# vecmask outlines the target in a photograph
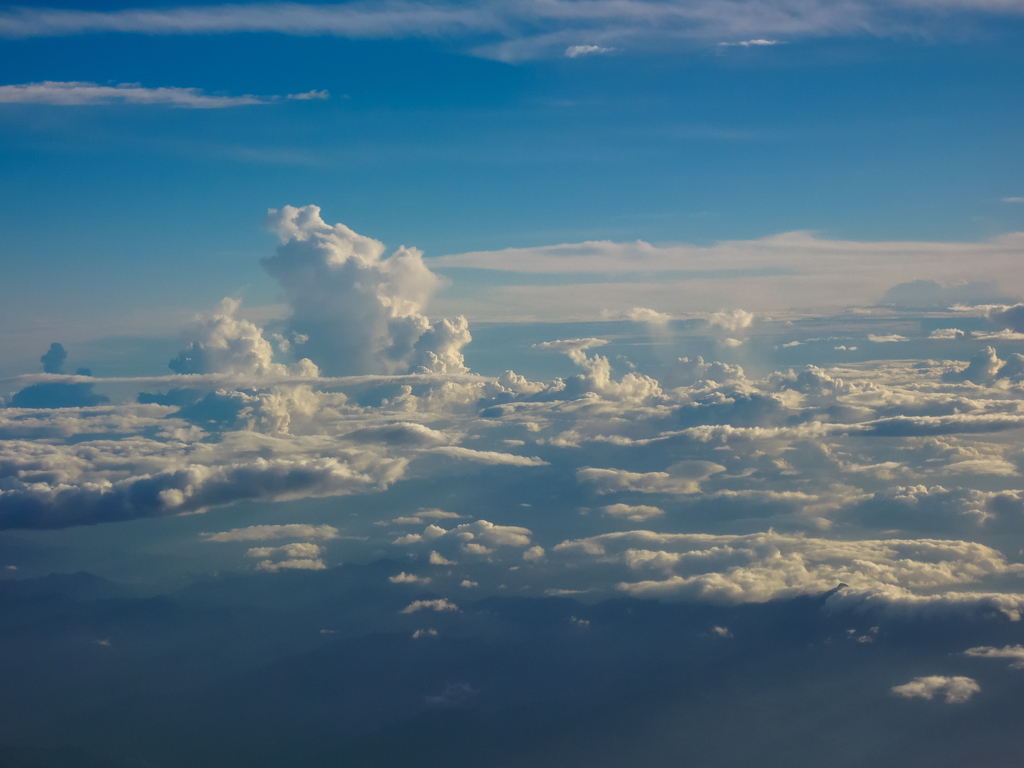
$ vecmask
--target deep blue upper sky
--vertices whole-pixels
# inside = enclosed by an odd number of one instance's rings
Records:
[[[317,203],[329,221],[340,221],[391,246],[416,245],[430,255],[595,239],[708,242],[808,229],[847,239],[976,240],[1024,228],[1024,205],[1003,200],[1024,195],[1020,128],[1024,111],[1020,22],[1012,14],[915,34],[794,36],[774,46],[716,46],[713,37],[699,42],[630,39],[608,54],[570,58],[554,54],[509,64],[469,54],[478,41],[453,34],[401,39],[361,39],[269,33],[153,35],[108,33],[4,39],[0,45],[0,86],[52,80],[200,89],[208,94],[273,96],[327,89],[332,98],[208,110],[133,104],[74,106],[0,103],[0,219],[4,273],[0,295],[7,327],[42,315],[159,305],[199,309],[242,290],[249,305],[274,302],[274,288],[256,264],[274,245],[260,226],[266,208]],[[126,4],[53,4],[110,11]]]

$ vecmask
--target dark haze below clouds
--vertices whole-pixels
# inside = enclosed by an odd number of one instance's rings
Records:
[[[829,613],[821,596],[733,608],[619,599],[587,606],[566,598],[491,598],[463,604],[461,614],[400,613],[409,600],[433,597],[416,585],[387,583],[401,563],[382,561],[319,572],[219,578],[156,598],[132,598],[130,589],[84,574],[0,583],[2,674],[6,682],[0,726],[0,765],[55,766],[70,753],[104,766],[334,766],[497,766],[756,765],[1011,766],[1024,754],[1018,734],[1024,675],[997,661],[964,657],[963,650],[977,642],[1020,643],[1022,627],[1000,616],[975,620],[893,620],[871,613]],[[917,674],[970,675],[985,692],[962,704],[896,698],[889,690]],[[65,750],[44,753],[34,764],[17,746],[27,740]],[[438,636],[411,637],[421,627],[437,628]]]

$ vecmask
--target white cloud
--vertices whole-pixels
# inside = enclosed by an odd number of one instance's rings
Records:
[[[602,272],[611,276],[663,273],[645,282],[611,282],[586,285],[586,289],[568,290],[562,285],[510,285],[485,289],[485,300],[477,305],[460,304],[461,310],[480,319],[599,317],[602,311],[623,313],[636,306],[675,307],[683,296],[689,313],[714,311],[723,306],[742,306],[757,313],[784,312],[797,308],[840,311],[852,305],[871,306],[892,286],[926,278],[950,285],[995,280],[1003,293],[1024,296],[1024,275],[1016,268],[1024,252],[1024,233],[1011,233],[981,243],[867,242],[825,240],[807,232],[789,232],[753,240],[720,242],[709,246],[682,245],[654,245],[640,241],[627,243],[597,241],[446,255],[430,261],[440,267],[464,267],[528,273],[562,274]],[[692,275],[700,271],[716,272],[714,279]],[[691,273],[687,279],[672,278],[673,271]]]
[[[234,96],[210,96],[195,88],[165,87],[147,88],[137,84],[122,84],[114,86],[105,86],[94,83],[73,81],[44,81],[24,84],[0,86],[0,103],[15,104],[41,104],[61,106],[90,106],[110,104],[161,105],[193,109],[212,109],[265,104],[270,101],[252,95]],[[3,27],[3,19],[0,15],[0,31]]]
[[[284,525],[257,525],[216,533],[207,533],[201,534],[204,540],[218,542],[251,541],[289,538],[304,539],[337,539],[339,534],[338,529],[329,525],[288,524]]]
[[[303,542],[298,542],[285,545],[278,547],[264,547],[250,548],[247,552],[247,556],[257,558],[265,558],[270,557],[276,554],[282,554],[289,559],[315,559],[319,557],[321,553],[321,547],[315,544]]]
[[[324,570],[326,566],[321,559],[289,559],[276,562],[269,560],[262,561],[257,565],[257,569],[273,572],[284,570]]]
[[[489,465],[505,465],[527,467],[545,466],[549,463],[537,457],[531,457],[491,451],[482,451],[456,446],[444,446],[430,449],[429,452],[443,454],[451,457]]]
[[[395,539],[392,543],[400,546],[404,546],[432,541],[445,535],[447,531],[439,526],[433,525],[428,525],[422,534],[409,534]]]
[[[928,339],[945,340],[960,340],[966,338],[966,333],[960,329],[954,328],[946,328],[942,329],[934,329],[929,335]]]
[[[431,579],[428,577],[422,577],[412,574],[406,573],[404,571],[396,575],[389,577],[389,582],[396,584],[425,584],[430,583]]]
[[[307,92],[288,94],[286,99],[295,100],[326,100],[330,98],[330,93],[326,89],[318,91],[314,89]]]
[[[572,557],[597,558],[606,563],[622,563],[637,571],[657,570],[661,578],[618,583],[619,590],[635,597],[689,599],[726,604],[760,602],[806,594],[820,594],[843,584],[845,588],[831,597],[828,604],[837,607],[879,604],[899,613],[980,608],[1000,610],[1013,620],[1019,620],[1024,603],[1024,594],[976,592],[968,588],[986,578],[1024,574],[1024,565],[1007,562],[999,551],[974,542],[930,539],[841,541],[772,532],[744,535],[672,534],[641,530],[600,535],[561,542],[553,551]]]
[[[443,598],[432,600],[417,600],[411,603],[401,611],[401,613],[408,614],[423,610],[433,610],[437,612],[459,612],[458,606]]]
[[[635,506],[619,503],[602,507],[601,511],[608,515],[615,517],[621,517],[636,522],[640,522],[653,517],[664,515],[664,510],[654,506],[641,505]]]
[[[595,45],[573,45],[566,49],[564,55],[569,58],[574,58],[587,55],[602,54],[611,52],[615,50],[614,48],[608,48]]]
[[[670,466],[666,472],[637,473],[624,470],[584,467],[576,471],[577,479],[582,483],[591,483],[599,494],[630,491],[645,493],[691,494],[700,493],[700,483],[717,473],[724,472],[726,468],[718,463],[703,461],[682,461]]]
[[[868,339],[869,341],[877,343],[891,343],[909,341],[908,337],[896,334],[883,335],[869,334]]]
[[[532,562],[537,562],[544,559],[545,551],[541,546],[533,546],[524,551],[522,556],[525,561]]]
[[[412,637],[414,639],[418,639],[428,637],[436,637],[438,634],[436,630],[432,629],[418,629],[413,632]]]
[[[461,587],[466,588],[474,588],[480,585],[479,583],[468,579],[464,579],[460,584]]]
[[[741,309],[736,309],[726,312],[719,312],[709,315],[706,320],[706,325],[710,328],[719,328],[729,332],[733,332],[747,328],[751,326],[755,317],[753,313],[745,311]]]
[[[1024,197],[1002,197],[1003,202],[1012,203],[1024,203]]]
[[[759,38],[735,42],[721,42],[717,44],[722,47],[763,47],[783,44],[782,41]]]
[[[976,693],[980,692],[981,688],[976,681],[971,678],[960,676],[949,677],[943,676],[925,676],[916,678],[911,682],[892,688],[893,694],[905,698],[920,698],[931,700],[936,694],[944,694],[945,703],[956,704],[967,702]]]
[[[435,551],[430,552],[429,560],[430,564],[435,565],[452,566],[457,565],[457,562],[447,559]]]
[[[292,372],[305,376],[317,377],[317,367],[305,358],[290,371],[287,366],[273,362],[273,350],[270,344],[262,335],[262,329],[251,322],[237,317],[241,301],[225,297],[217,310],[205,316],[198,316],[194,322],[192,332],[194,339],[187,349],[170,361],[170,368],[180,374],[196,374],[219,373],[257,376],[285,376]]]
[[[631,320],[635,322],[642,322],[652,324],[664,324],[672,319],[671,315],[642,307],[635,307],[627,311],[626,315]]]
[[[964,652],[968,656],[983,658],[1011,659],[1010,669],[1024,669],[1024,646],[1018,645],[1011,646],[1007,645],[1002,648],[998,648],[989,646],[982,646],[970,648]]]
[[[425,265],[420,251],[403,246],[385,259],[383,243],[356,233],[343,224],[329,225],[322,220],[318,206],[311,205],[300,208],[289,206],[268,212],[267,224],[278,233],[280,244],[274,256],[261,261],[266,271],[280,283],[292,311],[288,321],[289,329],[308,338],[302,349],[328,374],[415,372],[458,373],[467,372],[461,350],[471,339],[465,317],[432,323],[422,312],[441,281]]]

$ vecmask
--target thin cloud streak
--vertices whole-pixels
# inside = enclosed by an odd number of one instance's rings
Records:
[[[886,5],[859,0],[837,2],[781,0],[744,0],[740,3],[715,0],[648,2],[641,0],[529,0],[525,2],[486,2],[474,6],[401,2],[316,5],[276,3],[104,11],[44,8],[13,10],[0,15],[0,36],[10,38],[47,37],[110,32],[164,35],[272,32],[293,35],[329,35],[353,38],[453,37],[470,36],[495,38],[490,44],[478,39],[473,54],[508,61],[563,55],[567,46],[579,45],[582,37],[588,46],[607,47],[613,42],[646,48],[658,42],[677,43],[680,39],[706,44],[762,45],[775,37],[798,38],[869,34],[877,36],[928,31],[952,14],[1024,15],[1024,4],[1018,0],[947,0],[923,2],[912,0]]]
[[[195,88],[167,87],[147,88],[137,84],[122,84],[115,86],[107,86],[81,81],[45,81],[32,83],[0,86],[0,103],[13,104],[42,104],[58,106],[83,106],[106,105],[116,103],[142,105],[167,105],[175,107],[193,109],[214,109],[267,104],[271,101],[251,95],[231,96],[220,96],[208,95]]]

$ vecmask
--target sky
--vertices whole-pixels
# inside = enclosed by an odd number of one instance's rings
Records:
[[[747,765],[769,753],[778,765],[1019,765],[1024,613],[1024,155],[1021,151],[1024,5],[1016,0],[690,0],[153,4],[110,2],[0,7],[0,612],[13,619],[0,628],[0,760],[17,766],[550,765]]]

